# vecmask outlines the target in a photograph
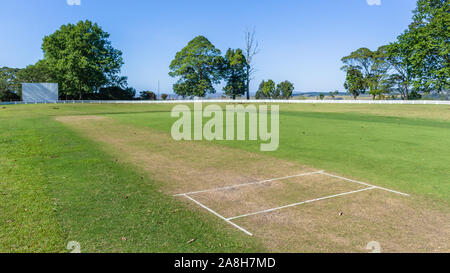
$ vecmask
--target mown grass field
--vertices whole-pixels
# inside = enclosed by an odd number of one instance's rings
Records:
[[[261,252],[270,251],[258,240],[224,228],[221,222],[207,214],[201,214],[164,192],[164,184],[172,181],[161,181],[150,172],[117,157],[116,155],[71,127],[56,120],[59,116],[103,116],[126,126],[168,134],[174,121],[170,116],[171,105],[19,105],[0,107],[0,252],[66,252],[67,241],[82,241],[82,252]],[[281,105],[280,126],[280,149],[268,154],[271,157],[327,170],[374,184],[409,193],[432,204],[447,214],[450,210],[450,107],[445,105]],[[207,146],[224,147],[260,154],[258,142],[229,142],[201,143]]]

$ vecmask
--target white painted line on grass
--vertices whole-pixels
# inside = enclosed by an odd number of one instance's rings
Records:
[[[173,195],[176,196],[181,196],[197,194],[209,192],[224,190],[236,188],[240,187],[267,183],[292,178],[317,174],[320,174],[324,172],[324,170],[320,171],[305,173],[296,175],[277,178],[266,180],[255,182],[248,183],[235,185],[231,186],[217,188],[192,192],[179,194]]]
[[[346,181],[363,185],[371,187],[374,187],[378,189],[394,193],[405,196],[411,196],[408,194],[397,191],[381,187],[373,185],[359,181],[343,177],[331,174],[325,172],[321,172],[321,174],[332,177],[338,178]]]
[[[371,187],[359,190],[333,195],[315,199],[310,200],[297,203],[284,206],[265,210],[247,214],[242,215],[229,218],[226,220],[232,220],[245,217],[252,216],[260,214],[267,213],[283,209],[297,206],[305,204],[319,201],[333,198],[357,193],[365,191],[372,190],[377,188],[378,187],[375,186]]]
[[[183,196],[189,199],[198,205],[215,215],[233,226],[250,236],[252,236],[254,235],[243,228],[232,222],[228,219],[219,214],[213,210],[204,205],[198,201],[191,197],[186,194],[185,194],[181,196]]]

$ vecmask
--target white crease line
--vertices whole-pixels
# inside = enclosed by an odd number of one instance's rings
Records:
[[[200,202],[185,194],[183,196],[189,199],[210,212],[228,223],[237,228],[245,233],[250,236],[252,236],[254,235],[243,228],[232,222],[228,219],[219,214],[201,203]]]
[[[229,218],[226,220],[232,220],[245,217],[252,216],[259,214],[267,213],[283,209],[297,206],[305,204],[319,201],[333,198],[357,193],[370,190],[376,189],[378,187],[372,186],[374,187],[371,187],[359,190],[343,193],[329,196],[315,199],[301,202],[293,204],[275,208],[270,209],[256,212],[242,215]]]
[[[358,181],[335,175],[324,172],[321,172],[321,174],[337,178],[351,182],[356,183],[367,186],[372,187],[374,187],[378,189],[394,193],[405,196],[411,196],[408,194],[397,191],[381,187]]]
[[[245,186],[261,184],[267,183],[275,181],[284,180],[286,179],[311,175],[324,173],[323,169],[322,171],[311,172],[302,174],[277,178],[261,181],[249,183],[241,184],[230,186],[217,188],[213,189],[197,191],[193,192],[179,194],[173,195],[176,196],[181,196],[197,194],[201,193],[217,191],[231,189]]]

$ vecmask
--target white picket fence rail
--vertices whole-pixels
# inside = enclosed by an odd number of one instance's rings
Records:
[[[135,101],[121,101],[87,100],[56,101],[37,102],[0,102],[0,105],[34,104],[177,104],[201,102],[204,103],[240,103],[238,104],[247,103],[268,103],[291,104],[393,104],[416,105],[450,105],[450,101],[422,100],[412,100],[408,101],[398,100],[217,100],[211,99],[213,100],[188,100],[144,101],[137,100]]]

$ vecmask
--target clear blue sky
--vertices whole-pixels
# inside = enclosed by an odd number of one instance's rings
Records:
[[[134,0],[1,0],[0,42],[0,66],[24,67],[42,58],[41,46],[43,37],[52,33],[62,25],[88,19],[98,23],[106,31],[110,33],[113,46],[122,50],[125,63],[121,74],[128,76],[130,85],[138,90],[156,90],[158,79],[161,83],[161,91],[170,93],[175,80],[168,76],[168,67],[175,54],[197,35],[204,35],[223,52],[230,48],[244,47],[244,29],[255,26],[261,50],[255,59],[256,73],[252,87],[253,91],[262,79],[272,79],[277,82],[287,80],[294,82],[297,91],[322,91],[343,90],[344,73],[340,70],[342,57],[360,47],[376,48],[394,40],[410,23],[416,0],[219,0],[174,0],[168,1]],[[68,1],[81,1],[81,5],[68,5]],[[368,2],[379,2],[380,5],[369,5]]]

